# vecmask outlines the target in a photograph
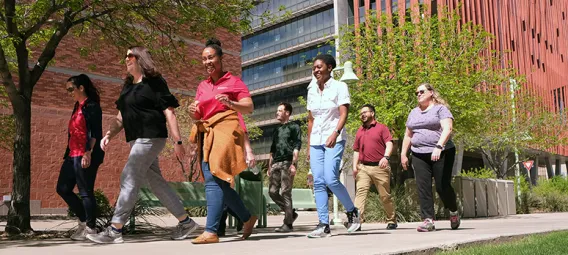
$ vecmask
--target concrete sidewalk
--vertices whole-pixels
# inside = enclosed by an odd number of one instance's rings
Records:
[[[385,230],[385,224],[363,224],[363,231],[348,235],[344,227],[336,226],[332,228],[333,237],[320,239],[309,239],[305,236],[315,225],[318,216],[313,212],[302,212],[295,227],[296,232],[285,234],[274,233],[273,229],[281,224],[283,216],[270,216],[268,222],[270,229],[257,229],[254,235],[247,241],[239,241],[236,232],[228,232],[229,236],[221,239],[221,243],[208,245],[192,245],[189,240],[179,241],[169,241],[167,235],[146,235],[126,236],[124,244],[112,245],[99,245],[60,239],[35,241],[0,241],[0,254],[16,254],[20,255],[43,254],[115,254],[122,253],[145,254],[255,254],[394,254],[431,249],[437,247],[451,247],[459,244],[494,239],[501,237],[562,230],[568,230],[568,213],[517,215],[502,218],[482,219],[464,219],[459,230],[450,230],[449,221],[436,222],[437,231],[428,233],[418,233],[415,228],[421,223],[401,223],[398,230]],[[73,226],[75,222],[64,223],[60,220],[36,221],[32,223],[34,230],[65,230]],[[172,217],[162,217],[151,221],[163,226],[173,226],[177,221]],[[205,218],[195,218],[199,224],[204,225]],[[0,231],[4,228],[6,222],[0,222]]]

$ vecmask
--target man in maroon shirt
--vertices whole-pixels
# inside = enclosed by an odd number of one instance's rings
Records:
[[[374,183],[378,191],[387,216],[387,229],[396,229],[397,225],[394,207],[390,192],[390,183],[391,169],[389,163],[391,153],[393,148],[392,137],[388,128],[375,120],[375,107],[369,104],[365,104],[360,111],[360,118],[362,122],[362,126],[358,129],[353,147],[354,151],[353,160],[353,172],[356,177],[356,192],[355,205],[360,211],[362,220],[364,215],[366,199],[371,185]]]

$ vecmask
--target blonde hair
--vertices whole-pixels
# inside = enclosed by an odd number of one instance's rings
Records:
[[[449,106],[445,100],[441,97],[437,90],[435,90],[433,86],[431,84],[427,83],[423,83],[418,86],[425,86],[426,89],[432,92],[432,100],[433,100],[435,104],[440,104],[446,106],[448,109],[449,107]]]

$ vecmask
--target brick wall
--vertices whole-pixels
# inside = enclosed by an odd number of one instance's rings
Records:
[[[56,185],[67,141],[67,125],[74,103],[65,90],[65,82],[72,72],[83,72],[89,74],[101,92],[101,105],[103,109],[103,132],[107,131],[111,121],[117,113],[114,103],[118,96],[122,85],[120,80],[125,74],[125,66],[120,63],[127,49],[119,50],[112,46],[102,47],[105,51],[97,51],[85,57],[80,57],[79,48],[90,46],[88,35],[78,38],[69,37],[61,43],[51,70],[44,73],[34,90],[32,102],[31,183],[31,200],[41,203],[42,212],[46,208],[58,208],[61,213],[67,207],[64,202],[56,193]],[[120,174],[128,156],[129,147],[125,141],[124,135],[122,131],[112,142],[98,173],[95,188],[103,190],[113,204],[118,195]],[[188,44],[187,61],[170,68],[159,66],[171,89],[193,92],[201,79],[207,76],[201,62],[201,53],[203,46]],[[217,36],[232,54],[224,54],[224,68],[239,76],[241,72],[239,53],[241,48],[239,35],[229,34],[218,30]],[[10,194],[12,185],[12,152],[0,150],[0,195]],[[173,154],[164,153],[160,158],[160,164],[164,177],[169,181],[184,181],[181,169]],[[172,69],[180,70],[173,73]]]

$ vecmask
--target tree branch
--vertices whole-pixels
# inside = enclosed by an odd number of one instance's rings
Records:
[[[20,34],[18,30],[17,25],[13,22],[13,18],[16,16],[15,11],[15,4],[16,6],[15,0],[5,0],[4,3],[5,13],[6,11],[5,20],[8,34],[13,37],[20,37]]]
[[[81,18],[77,20],[72,23],[73,26],[76,25],[84,23],[84,22],[93,20],[98,18],[109,14],[117,10],[116,8],[110,8],[112,9],[107,9],[101,12],[92,14],[92,15]]]
[[[9,69],[9,65],[6,59],[5,53],[3,48],[0,44],[0,74],[2,78],[2,85],[5,87],[9,97],[12,103],[12,105],[20,103],[19,102],[19,100],[18,91],[12,77],[11,73]]]
[[[55,52],[58,46],[61,41],[69,31],[74,24],[70,18],[71,11],[69,8],[64,15],[63,22],[59,24],[59,27],[51,37],[45,46],[43,51],[38,59],[38,61],[34,67],[31,72],[30,79],[30,84],[32,88],[34,87],[46,68],[48,64],[53,58],[55,56]]]
[[[55,5],[55,1],[52,1],[52,5],[37,22],[37,23],[25,31],[23,33],[23,38],[26,39],[30,37],[40,29],[55,12],[63,8],[65,6],[63,5]]]

